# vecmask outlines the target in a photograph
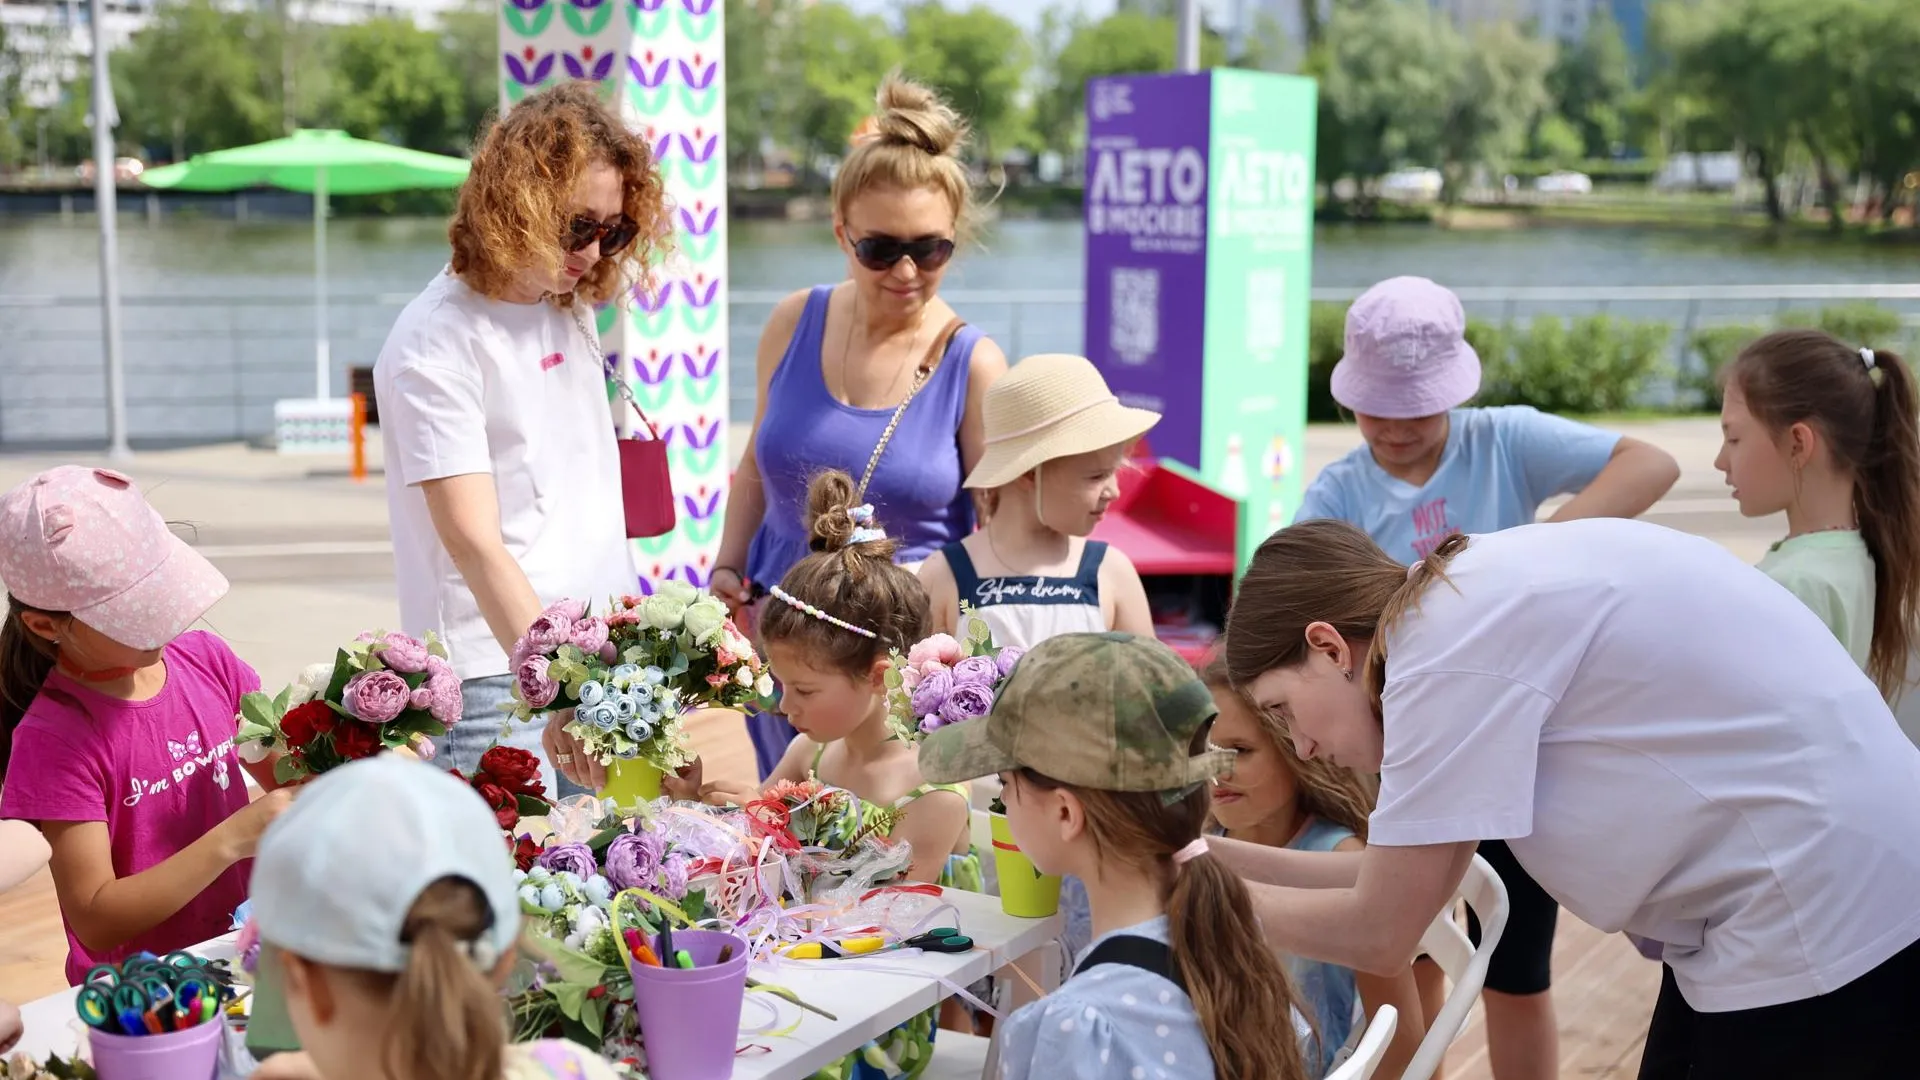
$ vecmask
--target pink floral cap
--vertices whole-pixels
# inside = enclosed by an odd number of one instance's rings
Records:
[[[1330,392],[1337,402],[1356,414],[1389,419],[1412,419],[1442,414],[1465,403],[1477,393],[1482,379],[1480,358],[1464,338],[1466,319],[1459,299],[1449,290],[1423,277],[1396,277],[1379,283],[1362,295],[1348,311],[1345,333],[1345,354],[1332,372]]]
[[[30,479],[0,497],[0,576],[11,596],[32,607],[70,614],[125,647],[144,650],[160,649],[180,635],[228,591],[228,581],[207,560],[172,533],[128,476],[106,469],[62,465]]]

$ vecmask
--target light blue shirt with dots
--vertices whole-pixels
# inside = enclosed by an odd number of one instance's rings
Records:
[[[1006,1023],[1001,1059],[1003,1080],[1198,1080],[1215,1076],[1212,1058],[1188,995],[1174,983],[1147,970],[1127,965],[1104,964],[1073,977],[1047,998],[1019,1009]],[[1169,921],[1163,916],[1101,936],[1076,958],[1076,963],[1108,937],[1126,934],[1169,942]],[[1295,1012],[1296,1038],[1301,1034],[1305,1021]]]

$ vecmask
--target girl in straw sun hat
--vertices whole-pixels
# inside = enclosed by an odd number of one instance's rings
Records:
[[[933,553],[921,569],[937,631],[959,631],[962,603],[992,631],[996,644],[1030,648],[1060,633],[1120,630],[1151,636],[1152,624],[1144,588],[1128,557],[1101,542],[1086,540],[1119,494],[1116,478],[1132,444],[1160,421],[1157,413],[1123,406],[1091,362],[1083,357],[1053,354],[1026,358],[986,392],[984,453],[965,481],[966,488],[986,491],[990,515],[982,529]]]

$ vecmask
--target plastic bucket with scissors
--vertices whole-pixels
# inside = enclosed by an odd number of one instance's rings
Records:
[[[634,1003],[647,1056],[647,1075],[654,1080],[724,1080],[732,1075],[741,1013],[745,995],[749,947],[747,941],[727,932],[679,929],[671,934],[673,952],[685,951],[693,963],[693,968],[661,967],[636,961],[630,964],[634,991]],[[732,948],[726,963],[717,963],[722,951]]]
[[[216,1075],[224,1023],[218,1019],[178,1031],[137,1036],[119,1035],[92,1028],[89,1032],[94,1067],[100,1080],[209,1080]]]

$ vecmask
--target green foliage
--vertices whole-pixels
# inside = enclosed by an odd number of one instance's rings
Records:
[[[1619,26],[1605,6],[1598,6],[1584,36],[1578,43],[1561,51],[1545,81],[1558,119],[1563,119],[1580,141],[1580,157],[1608,158],[1625,135],[1626,119],[1634,93],[1633,60]]]
[[[788,89],[787,132],[793,146],[804,151],[808,161],[820,154],[842,155],[855,128],[873,109],[875,91],[881,75],[901,62],[899,42],[881,16],[860,16],[839,3],[816,3],[802,9],[788,45],[800,78]]]
[[[905,10],[903,32],[907,71],[941,91],[950,103],[971,121],[979,147],[987,161],[995,159],[994,148],[1011,146],[1019,141],[1026,118],[1020,95],[1033,61],[1032,46],[1016,23],[984,5],[955,11],[936,2],[923,2]]]
[[[1425,5],[1385,0],[1358,0],[1337,7],[1328,23],[1325,42],[1309,56],[1306,71],[1320,80],[1320,120],[1318,130],[1318,171],[1323,182],[1350,176],[1363,180],[1379,177],[1404,164],[1429,165],[1438,162],[1464,46],[1451,23]]]
[[[1172,19],[1150,5],[1136,5],[1131,9],[1125,6],[1103,19],[1093,20],[1081,14],[1043,26],[1043,32],[1058,39],[1057,47],[1046,56],[1048,81],[1035,102],[1035,132],[1049,146],[1061,149],[1079,142],[1084,126],[1085,86],[1090,80],[1114,75],[1171,71],[1175,63],[1175,27]],[[1225,63],[1225,44],[1215,35],[1205,35],[1201,43],[1201,65],[1206,69]]]
[[[1696,364],[1686,369],[1681,382],[1681,387],[1698,393],[1700,408],[1718,411],[1722,400],[1720,379],[1723,369],[1750,343],[1769,331],[1767,325],[1742,323],[1711,326],[1694,330],[1686,344],[1692,353]]]
[[[1449,201],[1457,197],[1458,187],[1472,167],[1483,165],[1498,173],[1524,153],[1528,132],[1548,102],[1545,78],[1553,57],[1553,45],[1524,34],[1510,21],[1476,25],[1462,52],[1435,48],[1436,56],[1450,58],[1453,64],[1449,106],[1441,140],[1441,161],[1444,166]]]
[[[1890,347],[1900,342],[1903,332],[1903,324],[1899,313],[1870,302],[1859,302],[1825,307],[1815,312],[1797,310],[1784,313],[1779,321],[1782,327],[1809,327],[1823,331],[1848,344],[1856,345]]]
[[[283,135],[284,90],[278,58],[279,28],[253,12],[223,9],[209,0],[187,0],[158,7],[151,21],[113,61],[115,98],[122,115],[121,137],[147,146],[172,147],[177,155],[241,145]],[[261,39],[272,36],[275,56],[270,67]]]
[[[440,36],[403,18],[381,18],[337,28],[330,42],[332,81],[327,108],[331,123],[357,137],[382,140],[420,150],[458,153],[466,148],[469,131],[463,112],[463,87]]]
[[[1635,322],[1606,315],[1593,315],[1566,321],[1556,318],[1535,318],[1524,328],[1499,333],[1492,355],[1483,354],[1483,382],[1477,403],[1486,405],[1527,404],[1555,413],[1597,413],[1623,410],[1638,404],[1649,380],[1661,370],[1671,336],[1670,326],[1655,322]]]
[[[1340,408],[1331,395],[1330,386],[1331,371],[1344,353],[1344,325],[1349,304],[1316,301],[1310,307],[1307,391],[1307,415],[1309,420],[1318,422],[1343,420]]]

